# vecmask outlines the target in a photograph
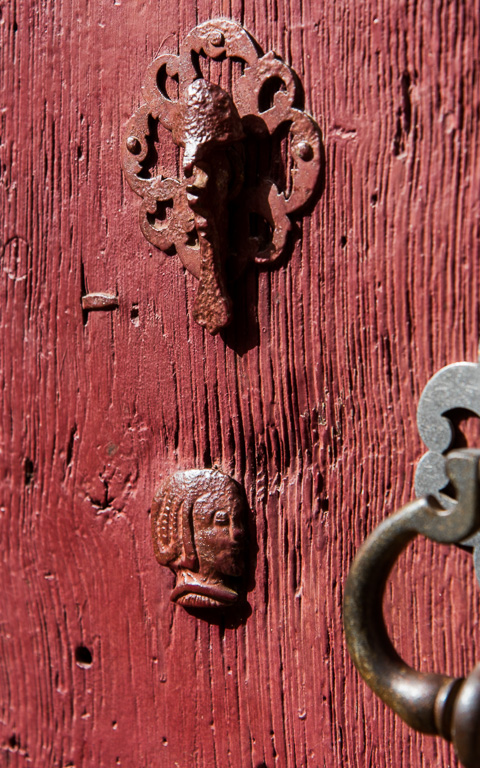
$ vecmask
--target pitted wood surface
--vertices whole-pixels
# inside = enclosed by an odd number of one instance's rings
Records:
[[[476,359],[479,295],[479,32],[477,3],[317,2],[186,2],[19,2],[1,4],[0,194],[2,215],[0,294],[2,405],[0,469],[0,765],[42,768],[374,768],[457,766],[449,746],[413,733],[379,703],[360,680],[346,653],[341,622],[342,587],[356,548],[384,516],[412,497],[414,468],[423,451],[415,426],[416,403],[430,375],[448,362]],[[325,191],[311,217],[305,218],[291,258],[279,270],[247,273],[237,288],[247,311],[222,337],[212,338],[189,319],[196,281],[174,259],[148,247],[137,225],[137,201],[122,178],[118,146],[123,125],[136,106],[146,67],[157,52],[177,52],[178,41],[200,21],[223,15],[241,21],[266,50],[275,49],[302,77],[308,108],[323,130],[326,155]],[[164,476],[178,469],[217,465],[244,485],[254,514],[258,549],[250,616],[236,628],[207,624],[169,603],[172,576],[156,564],[150,539],[149,505]],[[478,592],[468,554],[420,542],[401,557],[389,600],[393,637],[407,659],[419,667],[460,674],[478,662]],[[119,309],[82,313],[81,296],[95,291],[119,296]],[[167,173],[176,170],[176,149],[170,143],[162,158]],[[215,63],[210,71],[228,85],[228,73]]]

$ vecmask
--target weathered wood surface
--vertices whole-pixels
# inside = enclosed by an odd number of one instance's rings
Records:
[[[413,733],[375,699],[354,671],[345,649],[341,619],[342,588],[354,551],[384,516],[412,497],[414,467],[423,450],[415,428],[416,402],[429,375],[448,362],[476,359],[479,295],[479,8],[477,2],[252,2],[74,2],[18,0],[1,4],[0,188],[2,219],[0,287],[2,388],[0,534],[0,765],[40,768],[211,768],[428,768],[458,765],[448,745]],[[242,21],[264,47],[283,55],[303,78],[307,106],[321,124],[326,148],[326,189],[288,263],[272,272],[249,273],[241,288],[258,310],[258,328],[242,317],[224,339],[210,337],[188,319],[195,283],[175,259],[150,249],[137,226],[137,200],[121,178],[118,141],[122,125],[139,103],[144,70],[157,51],[176,52],[179,39],[198,22],[221,14]],[[250,617],[236,629],[209,625],[168,604],[172,576],[155,562],[150,539],[149,506],[164,472],[215,463],[244,483],[255,516],[258,550]],[[468,555],[419,542],[403,556],[392,584],[391,632],[406,658],[422,668],[466,673],[479,656],[478,593]],[[81,297],[87,290],[119,294],[119,310],[82,314]]]

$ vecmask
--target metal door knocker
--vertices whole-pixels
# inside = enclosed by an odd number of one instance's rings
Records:
[[[298,79],[293,71],[272,52],[265,54],[241,25],[227,19],[218,19],[198,25],[186,37],[178,55],[164,54],[155,59],[148,68],[143,89],[144,103],[128,121],[123,137],[122,162],[128,184],[141,198],[140,227],[147,240],[164,251],[176,251],[184,265],[199,281],[193,308],[194,319],[213,335],[232,320],[232,304],[228,287],[242,272],[250,260],[262,265],[274,263],[284,252],[292,216],[305,206],[318,186],[322,158],[320,131],[313,119],[303,111]],[[151,160],[156,122],[169,129],[175,143],[183,149],[182,174],[180,178],[164,178],[160,164]],[[204,78],[200,67],[201,55],[215,60],[232,59],[244,62],[243,73],[233,85],[230,93]],[[168,97],[167,81],[178,83],[178,101]],[[286,155],[282,159],[281,138],[285,138]]]
[[[411,726],[421,732],[442,736],[453,743],[459,759],[466,768],[478,768],[480,763],[480,665],[465,679],[413,670],[399,657],[388,636],[383,615],[382,603],[389,575],[400,553],[416,535],[423,535],[433,541],[473,548],[477,575],[479,575],[480,507],[480,450],[460,449],[445,453],[451,447],[455,429],[448,417],[450,411],[460,407],[480,416],[480,365],[471,363],[459,363],[447,367],[438,372],[426,386],[419,403],[417,418],[420,433],[430,450],[419,463],[416,475],[416,490],[423,495],[380,524],[359,550],[347,578],[344,601],[344,621],[348,650],[359,672],[373,691]],[[450,482],[456,490],[456,499],[445,492]]]
[[[176,576],[176,584],[170,596],[172,601],[187,608],[225,608],[237,602],[245,565],[246,501],[244,491],[236,481],[216,469],[179,471],[169,478],[155,496],[152,506],[152,535],[155,554],[159,563],[170,568]]]

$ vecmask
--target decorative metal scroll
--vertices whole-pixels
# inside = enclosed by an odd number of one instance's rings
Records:
[[[446,453],[451,447],[455,437],[455,427],[448,415],[452,411],[460,408],[480,417],[480,363],[461,362],[446,366],[437,372],[429,381],[422,392],[417,411],[417,423],[420,435],[429,450],[421,459],[417,467],[415,478],[415,491],[418,496],[434,496],[442,507],[449,510],[453,508],[456,502],[444,491],[450,482],[446,470]],[[461,543],[465,546],[472,547],[474,551],[474,561],[477,578],[480,584],[480,532]]]
[[[194,318],[213,335],[232,320],[232,304],[228,289],[248,263],[273,264],[284,252],[293,216],[309,201],[318,185],[322,154],[320,131],[313,119],[301,109],[301,91],[296,73],[272,52],[264,55],[258,45],[242,26],[234,21],[218,19],[200,24],[186,36],[178,55],[164,54],[155,59],[148,67],[143,88],[144,103],[129,120],[125,131],[122,152],[123,167],[129,185],[142,199],[140,210],[140,228],[149,242],[164,251],[175,250],[186,268],[200,281],[193,309]],[[160,167],[146,173],[156,120],[171,132],[175,143],[183,148],[182,178],[165,178]],[[233,84],[231,94],[203,77],[200,65],[201,55],[217,60],[225,58],[244,62],[243,74]],[[282,130],[285,134],[284,183],[275,178],[275,169],[279,164]],[[169,99],[167,83],[172,79],[178,82],[178,101]]]

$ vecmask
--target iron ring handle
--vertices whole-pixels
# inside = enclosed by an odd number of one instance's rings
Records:
[[[446,472],[456,487],[458,500],[452,511],[445,511],[431,496],[415,500],[381,523],[362,546],[355,559],[346,582],[344,601],[344,619],[347,647],[356,667],[371,689],[409,725],[422,733],[439,735],[453,741],[458,757],[466,768],[477,768],[480,764],[480,664],[476,667],[467,679],[414,670],[401,659],[388,636],[383,615],[382,602],[389,574],[402,550],[420,533],[435,542],[457,543],[465,539],[480,527],[480,485],[479,480],[480,450],[459,450],[449,453],[446,463]]]

